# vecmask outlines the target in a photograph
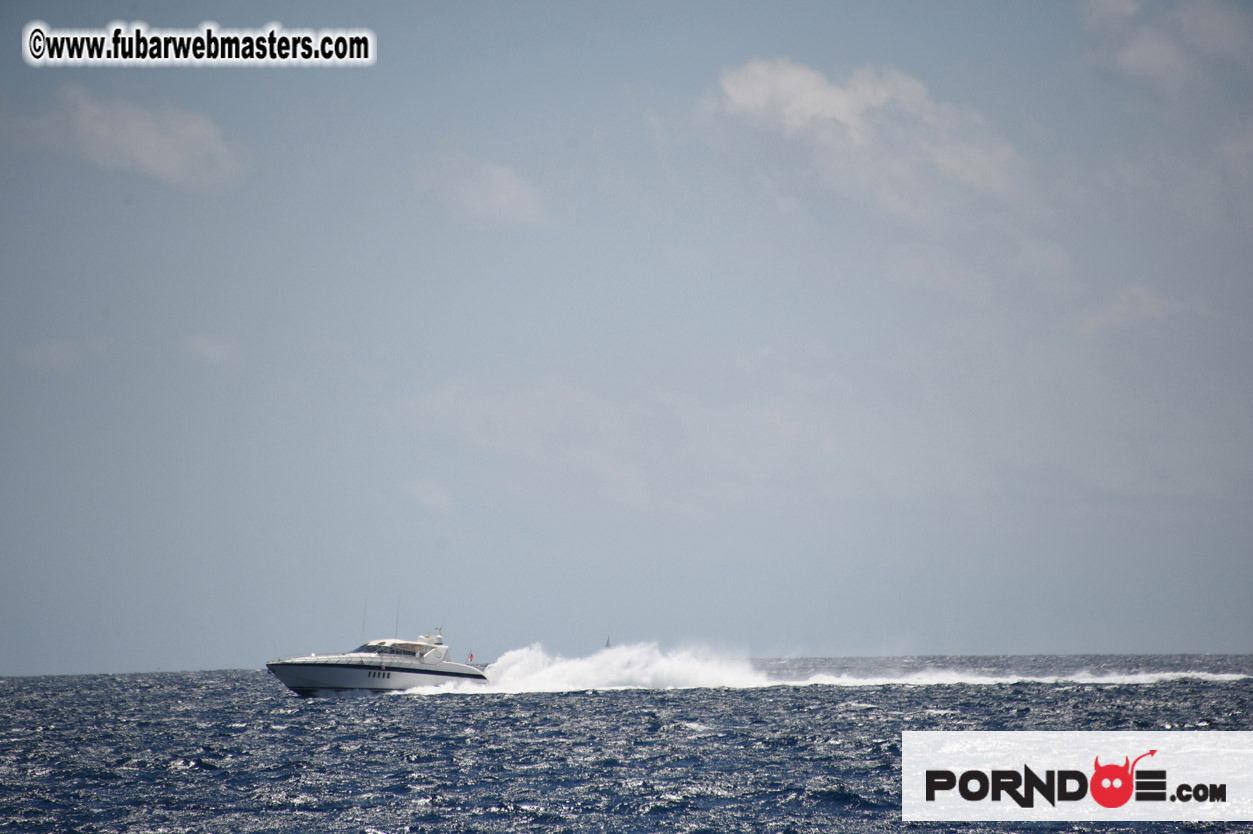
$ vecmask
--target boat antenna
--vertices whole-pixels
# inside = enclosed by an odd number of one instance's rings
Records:
[[[399,622],[400,600],[398,596],[396,607],[395,627],[394,632],[397,638],[399,638]]]
[[[366,620],[368,605],[368,594],[363,596],[363,606],[362,629],[362,642],[365,643],[366,625]]]

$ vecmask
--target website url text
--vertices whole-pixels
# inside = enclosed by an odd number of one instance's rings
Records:
[[[23,55],[27,64],[35,67],[88,66],[234,66],[238,67],[311,66],[341,67],[374,65],[376,61],[376,36],[372,30],[286,29],[278,22],[256,29],[223,29],[215,23],[205,22],[197,29],[154,29],[143,23],[112,23],[104,29],[55,29],[41,21],[31,21],[23,30]]]

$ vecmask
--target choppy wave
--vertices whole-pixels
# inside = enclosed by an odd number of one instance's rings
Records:
[[[666,651],[645,643],[564,659],[534,645],[505,654],[489,671],[497,681],[487,689],[519,695],[300,698],[270,674],[242,671],[9,678],[0,683],[0,831],[58,834],[65,831],[194,831],[215,834],[272,831],[443,831],[515,834],[536,831],[834,831],[867,834],[901,828],[902,733],[906,730],[1250,730],[1253,690],[1243,678],[1253,677],[1253,656],[894,658],[747,660],[705,650]],[[926,824],[928,833],[999,834],[1004,823]],[[1030,680],[1072,682],[1061,685],[981,686]],[[1145,823],[1136,831],[1171,831],[1171,825]]]
[[[1114,672],[1082,670],[1048,674],[986,671],[948,667],[886,672],[815,671],[800,664],[790,668],[785,660],[767,671],[748,658],[731,656],[706,649],[663,650],[655,643],[636,643],[607,648],[584,657],[569,658],[550,654],[539,643],[510,651],[487,668],[488,685],[459,682],[408,690],[412,693],[459,692],[524,693],[627,689],[759,688],[777,686],[870,687],[888,685],[923,686],[967,685],[986,686],[1013,684],[1150,685],[1191,679],[1225,683],[1246,678],[1245,674],[1184,670]]]

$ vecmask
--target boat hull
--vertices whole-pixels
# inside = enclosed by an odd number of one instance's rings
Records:
[[[435,664],[409,663],[390,661],[381,663],[378,657],[337,657],[332,656],[287,659],[267,663],[267,667],[282,683],[303,697],[351,691],[380,692],[399,691],[421,686],[430,686],[451,681],[486,682],[487,678],[481,670],[469,665],[444,661]]]

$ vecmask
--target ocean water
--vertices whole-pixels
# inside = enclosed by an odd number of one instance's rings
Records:
[[[0,832],[741,832],[998,831],[998,824],[903,824],[900,813],[901,732],[930,729],[1041,730],[1253,730],[1253,656],[969,657],[747,660],[640,645],[615,647],[584,658],[554,658],[535,646],[508,653],[490,667],[491,686],[456,685],[397,694],[300,699],[263,670],[9,678],[0,682]],[[1162,825],[1025,825],[1034,830],[1176,830]],[[1186,830],[1223,830],[1219,824],[1195,824]]]

